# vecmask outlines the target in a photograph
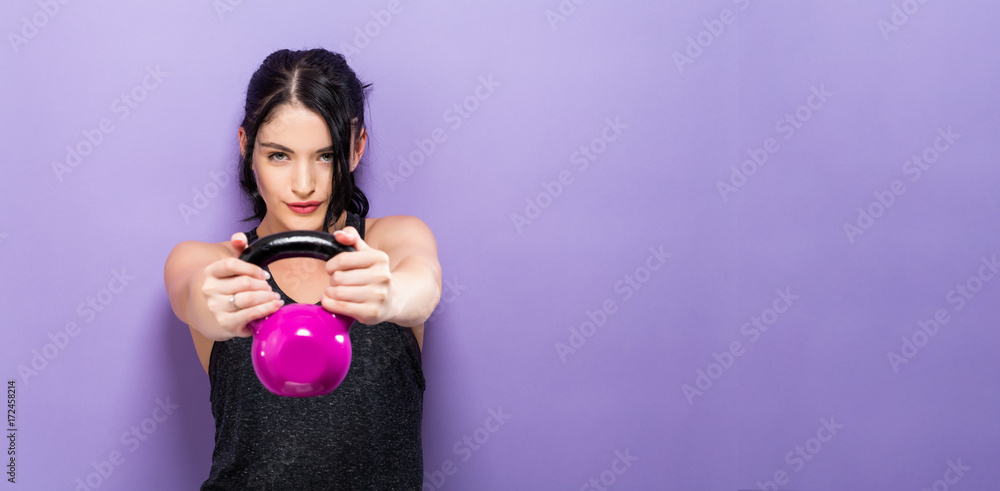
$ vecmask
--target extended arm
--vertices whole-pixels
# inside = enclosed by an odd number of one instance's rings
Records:
[[[331,284],[323,298],[323,306],[332,312],[339,312],[353,317],[366,324],[389,321],[406,327],[420,328],[439,302],[441,294],[441,270],[437,255],[437,247],[432,232],[420,219],[410,216],[390,216],[379,219],[367,234],[371,244],[366,243],[351,226],[336,233],[338,242],[356,247],[357,253],[341,254],[328,261],[327,267],[331,275]]]

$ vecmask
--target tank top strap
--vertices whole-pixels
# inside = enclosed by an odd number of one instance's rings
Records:
[[[347,213],[347,218],[345,226],[352,226],[358,231],[361,238],[364,239],[365,235],[365,219],[358,214],[348,210]]]

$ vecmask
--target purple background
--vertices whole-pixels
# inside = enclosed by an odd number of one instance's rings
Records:
[[[281,48],[354,49],[349,61],[362,79],[372,83],[369,149],[358,176],[376,215],[417,215],[434,230],[447,286],[425,335],[424,489],[591,489],[590,480],[620,489],[765,490],[777,476],[789,490],[922,489],[951,480],[950,489],[994,489],[1000,479],[1000,383],[997,378],[999,282],[982,261],[998,254],[1000,36],[995,25],[1000,3],[985,1],[764,1],[573,2],[550,2],[410,2],[365,1],[341,6],[302,2],[187,2],[180,4],[57,2],[9,1],[0,6],[0,104],[2,149],[0,251],[3,370],[17,385],[17,479],[22,489],[82,489],[76,479],[104,489],[194,489],[208,476],[214,433],[206,379],[186,328],[171,312],[161,276],[165,257],[180,240],[220,241],[245,228],[238,190],[225,176],[237,162],[237,130],[248,78],[267,54]],[[718,188],[771,137],[778,148],[736,191],[722,195]],[[106,117],[114,128],[66,173],[67,146],[81,146]],[[942,309],[949,320],[931,337],[921,335],[919,324]],[[418,143],[439,128],[447,139],[421,156]],[[616,308],[595,330],[584,324],[607,302]],[[779,290],[798,296],[783,313],[771,312]],[[124,458],[105,478],[95,470],[117,450]],[[115,294],[104,289],[122,271],[133,278]],[[143,99],[125,114],[120,97],[130,92]],[[855,235],[861,207],[877,216]],[[154,425],[158,401],[178,406]],[[916,181],[912,157],[932,159]],[[754,316],[773,322],[755,340]],[[456,128],[455,103],[473,108]],[[482,76],[500,85],[475,97]],[[510,416],[499,429],[490,421],[491,409]],[[577,153],[582,145],[602,152],[591,162]],[[627,276],[646,281],[627,297]],[[157,67],[166,74],[155,86],[146,74]],[[146,440],[121,438],[135,425]],[[824,420],[843,426],[833,435],[822,429]],[[971,467],[958,478],[948,463]],[[60,335],[68,324],[80,330],[75,337]],[[534,217],[516,227],[512,213]],[[937,137],[948,130],[959,136],[951,143]],[[107,304],[90,312],[88,297]],[[977,290],[960,300],[957,286]],[[409,155],[422,165],[400,168]],[[649,248],[669,254],[660,264]],[[604,129],[617,118],[620,134]],[[734,341],[741,356],[725,356]],[[638,458],[623,467],[618,454]],[[904,350],[904,337],[922,345]]]

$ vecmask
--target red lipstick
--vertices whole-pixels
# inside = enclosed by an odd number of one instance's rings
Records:
[[[312,213],[317,210],[321,202],[317,201],[309,201],[305,202],[286,203],[290,209],[299,214],[308,214]]]

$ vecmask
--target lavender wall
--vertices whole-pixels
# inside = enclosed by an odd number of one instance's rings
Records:
[[[689,490],[992,489],[1000,479],[1000,383],[997,378],[999,129],[996,1],[861,0],[778,2],[747,0],[640,2],[515,1],[502,3],[366,1],[350,7],[226,0],[166,3],[38,1],[3,2],[0,19],[2,177],[0,181],[0,251],[3,371],[16,390],[16,474],[21,489],[195,489],[207,476],[214,439],[207,384],[186,327],[172,315],[161,272],[169,250],[181,240],[222,241],[243,227],[238,191],[231,179],[242,100],[249,75],[273,49],[321,47],[346,52],[361,77],[372,83],[370,152],[358,175],[376,216],[406,214],[421,217],[437,235],[446,287],[425,337],[424,489],[668,489]]]

